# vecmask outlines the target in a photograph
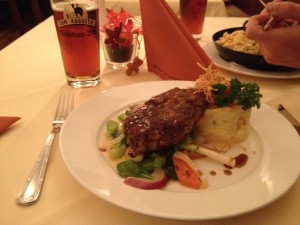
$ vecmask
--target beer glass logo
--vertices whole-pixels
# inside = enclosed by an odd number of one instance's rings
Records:
[[[85,9],[85,8],[78,4],[71,4],[66,6],[63,13],[64,19],[72,19],[87,18],[87,13]]]
[[[86,9],[85,9],[84,5],[80,4],[70,4],[65,7],[63,11],[63,19],[57,21],[59,27],[61,27],[71,25],[84,25],[95,26],[96,22],[96,20],[90,19],[88,18],[88,14]]]

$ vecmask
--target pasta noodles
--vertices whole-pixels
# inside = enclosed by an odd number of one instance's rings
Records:
[[[260,55],[261,55],[259,47],[259,45],[256,41],[248,39],[245,35],[245,31],[243,30],[237,30],[231,33],[225,32],[222,37],[218,38],[220,39],[215,42],[218,44],[224,47],[232,50],[251,54]]]

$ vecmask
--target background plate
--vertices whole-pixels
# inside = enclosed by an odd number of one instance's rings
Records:
[[[300,71],[298,70],[286,71],[263,71],[247,68],[245,67],[232,62],[229,62],[220,57],[216,48],[213,42],[210,42],[203,46],[203,48],[213,62],[216,66],[229,71],[249,76],[258,77],[277,79],[295,79],[300,78]]]

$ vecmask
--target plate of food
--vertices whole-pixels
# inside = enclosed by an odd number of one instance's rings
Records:
[[[244,66],[248,68],[266,71],[286,71],[293,70],[293,68],[271,64],[266,61],[262,55],[259,44],[255,41],[247,38],[245,34],[245,27],[235,27],[233,28],[229,28],[219,31],[214,34],[212,38],[214,42],[216,48],[220,56],[227,61],[236,63],[240,65]]]
[[[220,57],[216,48],[214,42],[209,42],[202,47],[211,59],[214,64],[218,67],[235,73],[255,77],[269,78],[276,79],[296,79],[300,78],[300,71],[298,70],[284,71],[265,71],[248,68],[243,66],[236,63],[227,61]]]
[[[195,91],[196,82],[184,81],[156,81],[123,86],[104,91],[86,101],[69,115],[61,131],[60,138],[61,153],[68,170],[80,184],[97,196],[113,204],[138,213],[162,218],[186,220],[201,220],[230,217],[251,211],[269,204],[284,194],[294,183],[299,175],[300,166],[297,160],[300,156],[300,143],[298,135],[291,125],[275,110],[263,103],[258,103],[258,94],[250,105],[260,107],[251,109],[251,116],[245,115],[238,108],[236,116],[218,117],[218,111],[213,120],[209,119],[212,102],[203,97],[203,91]],[[109,142],[114,141],[120,147],[125,137],[125,144],[131,151],[115,152],[116,148],[107,147],[106,137],[114,132],[117,119],[122,121],[122,126],[117,125],[121,130]],[[147,171],[138,169],[137,176],[123,162],[135,163],[144,162],[151,155],[157,166]],[[214,128],[217,123],[221,127],[227,126],[225,121],[239,121],[237,126],[224,133]],[[172,152],[174,179],[164,170],[169,152]],[[249,104],[244,101],[245,111],[249,110]],[[177,168],[186,168],[184,175]],[[220,85],[220,90],[224,98],[224,90]],[[201,136],[197,142],[189,141]],[[142,153],[144,158],[135,161]],[[196,154],[197,158],[192,158],[190,153]],[[241,84],[234,79],[233,84]],[[193,139],[188,138],[192,132]],[[204,82],[197,82],[201,86]],[[247,85],[241,89],[248,89]],[[207,118],[206,111],[210,111]]]

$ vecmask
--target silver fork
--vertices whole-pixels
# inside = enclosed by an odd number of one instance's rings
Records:
[[[63,125],[65,120],[70,112],[73,110],[74,104],[74,98],[71,94],[69,95],[61,95],[59,99],[55,114],[54,119],[52,123],[52,130],[48,136],[45,144],[29,176],[26,181],[24,186],[19,193],[16,200],[18,204],[25,205],[29,205],[34,203],[38,200],[45,176],[47,165],[51,150],[53,142],[57,133],[58,133]]]

